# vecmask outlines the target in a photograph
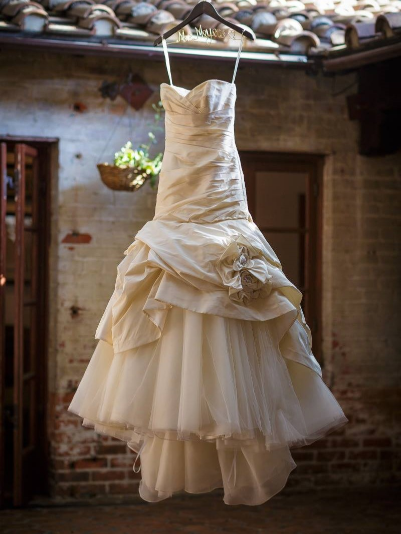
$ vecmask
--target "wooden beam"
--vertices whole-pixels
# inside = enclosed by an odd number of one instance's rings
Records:
[[[328,58],[322,61],[322,67],[324,72],[329,73],[354,70],[362,67],[394,58],[401,57],[401,42],[390,44],[383,40],[382,46],[370,49],[371,50],[353,51],[339,57]]]
[[[75,55],[138,59],[164,61],[163,50],[154,47],[148,43],[141,43],[129,44],[122,42],[88,41],[66,40],[38,37],[31,37],[12,35],[0,35],[0,50],[29,50],[33,51]],[[277,51],[264,52],[260,51],[243,50],[241,57],[241,64],[266,64],[273,66],[295,69],[305,69],[315,63],[303,55],[288,54]],[[179,59],[191,58],[204,59],[208,61],[231,62],[237,57],[237,50],[198,48],[171,47],[170,55]]]

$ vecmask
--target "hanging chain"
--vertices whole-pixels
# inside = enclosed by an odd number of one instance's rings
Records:
[[[127,103],[127,106],[115,125],[110,135],[107,140],[103,150],[100,155],[97,161],[98,165],[103,157],[103,156],[110,143],[110,142],[114,135],[123,118],[124,118],[131,104]]]

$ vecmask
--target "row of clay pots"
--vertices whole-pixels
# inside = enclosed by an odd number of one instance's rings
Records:
[[[108,36],[114,35],[116,29],[122,27],[121,21],[117,17],[113,10],[105,5],[95,3],[91,0],[72,0],[59,2],[52,0],[53,6],[49,5],[48,0],[46,0],[48,9],[52,7],[52,13],[56,15],[66,17],[66,22],[70,21],[77,25],[77,30],[72,33],[79,34],[92,34]],[[49,14],[42,3],[25,0],[1,0],[0,9],[0,13],[5,20],[10,23],[11,27],[16,26],[25,31],[30,32],[44,32],[53,29],[57,30],[60,25],[53,24],[53,28],[50,28],[51,22]]]
[[[365,22],[374,23],[375,19],[373,13],[383,7],[389,11],[384,14],[397,19],[399,11],[395,11],[393,16],[391,10],[401,6],[401,2],[394,2],[390,5],[367,0],[358,3],[354,1],[344,2],[333,4],[332,12],[324,15],[323,3],[306,4],[297,0],[273,0],[268,3],[257,3],[253,5],[248,0],[244,2],[222,2],[214,5],[221,15],[253,30],[255,36],[269,39],[300,53],[307,53],[311,47],[318,47],[321,42],[331,46],[345,43],[346,26],[352,25],[357,27]],[[192,7],[182,0],[152,0],[157,9],[168,10],[176,19],[183,20]],[[196,20],[196,26],[200,25],[204,28],[217,28],[220,24],[209,17],[202,17]],[[129,20],[134,24],[138,23],[137,13],[139,14],[141,4],[136,4],[132,9],[132,15]],[[330,7],[331,2],[326,2],[326,7]],[[172,26],[176,23],[170,22]]]
[[[219,13],[225,18],[241,26],[250,28],[256,37],[267,38],[287,48],[292,52],[307,54],[310,49],[319,47],[321,43],[329,45],[341,44],[345,41],[348,46],[354,48],[364,41],[380,36],[391,37],[400,27],[401,12],[387,13],[378,17],[375,22],[372,13],[366,9],[375,9],[379,4],[375,0],[360,2],[349,1],[338,4],[331,15],[323,14],[322,3],[307,4],[296,0],[274,0],[262,3],[250,0],[242,0],[238,2],[219,2],[214,4]],[[112,35],[124,25],[142,29],[153,34],[163,34],[186,17],[197,1],[189,2],[182,0],[152,0],[148,2],[139,2],[135,0],[105,0],[100,4],[90,0],[39,0],[40,3],[27,0],[0,0],[0,14],[13,24],[32,31],[45,31],[49,24],[49,14],[46,9],[56,16],[62,16],[82,30],[98,35]],[[196,25],[206,29],[220,28],[220,23],[204,15],[195,21]],[[343,12],[344,17],[347,6],[353,10],[356,6],[365,8],[353,12],[358,14],[347,25],[337,19]],[[335,6],[334,2],[325,2],[325,7]],[[187,26],[184,31],[189,34],[192,30]],[[97,29],[100,22],[102,30]]]
[[[357,48],[366,43],[367,41],[380,39],[384,38],[388,39],[401,34],[401,12],[393,13],[379,15],[375,22],[369,23],[363,23],[351,25],[348,26],[345,33],[345,42],[348,48]]]

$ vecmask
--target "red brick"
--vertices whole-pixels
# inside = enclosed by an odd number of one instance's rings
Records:
[[[339,475],[335,474],[333,474],[327,473],[329,474],[320,475],[318,474],[313,477],[314,485],[317,487],[332,487],[337,486],[341,483],[341,479]]]
[[[381,472],[388,471],[392,471],[393,469],[393,461],[391,460],[381,460],[377,463],[379,471]]]
[[[124,444],[99,444],[97,447],[97,453],[100,455],[120,455],[127,451],[127,446]]]
[[[86,444],[82,444],[66,446],[65,444],[61,443],[55,443],[53,444],[55,455],[65,457],[71,456],[75,457],[84,456],[90,456],[92,452],[92,447]]]
[[[127,471],[127,478],[131,480],[140,480],[141,478],[141,473],[139,472],[137,473],[133,471],[133,469]]]
[[[61,242],[64,244],[87,244],[91,242],[92,238],[93,237],[89,234],[69,233],[64,236],[64,237]]]
[[[335,439],[337,438],[332,438],[330,442],[330,447],[337,448],[355,448],[359,447],[359,443],[358,440],[349,438],[341,438]]]
[[[56,476],[56,477],[59,482],[82,482],[89,481],[89,473],[82,471],[76,472],[78,471],[69,471],[67,472],[58,472]]]
[[[302,463],[297,466],[296,470],[296,474],[305,474],[324,473],[328,472],[328,465],[323,463],[319,464],[313,463],[308,463],[302,464]]]
[[[53,433],[55,443],[70,444],[74,445],[79,444],[79,445],[84,444],[93,444],[94,440],[92,433],[87,431],[77,431],[73,429],[72,430],[62,431],[57,431]]]
[[[80,421],[76,419],[74,420],[66,420],[56,419],[53,426],[54,426],[54,430],[57,431],[61,430],[63,431],[71,429],[71,427],[75,428],[81,426],[81,425]]]
[[[109,490],[111,494],[134,494],[138,492],[138,485],[134,483],[111,483],[109,486]]]
[[[328,450],[326,451],[318,451],[317,454],[316,460],[319,462],[330,462],[336,460],[344,460],[345,458],[345,451],[341,450]]]
[[[387,437],[379,438],[381,437],[372,437],[370,438],[365,438],[363,441],[363,446],[366,447],[371,447],[382,448],[391,447],[392,443],[391,439]]]
[[[97,469],[107,467],[107,458],[99,458],[95,458],[81,459],[71,463],[70,467],[73,469],[80,470],[82,469],[87,470]]]
[[[378,456],[378,452],[375,450],[364,450],[354,451],[350,450],[347,455],[347,459],[350,460],[376,460]]]
[[[328,440],[326,439],[321,439],[308,446],[308,450],[323,449],[327,448],[328,446]]]
[[[113,468],[132,468],[136,456],[133,454],[131,455],[127,455],[120,457],[111,457],[110,460],[110,467]]]
[[[283,493],[288,489],[300,488],[304,489],[309,487],[309,488],[313,486],[313,481],[311,477],[305,477],[301,476],[295,477],[296,476],[291,476],[288,480],[286,485],[282,492]]]
[[[56,458],[52,459],[52,466],[56,471],[61,470],[66,470],[70,468],[70,462],[66,459],[59,459]]]
[[[314,458],[314,452],[312,451],[292,450],[294,451],[291,451],[292,456],[295,462],[312,461]]]
[[[66,404],[70,404],[73,398],[75,392],[73,391],[69,392],[67,392],[60,395],[59,399],[62,403]]]
[[[399,451],[389,450],[381,450],[379,451],[380,459],[383,460],[389,460],[396,459],[399,454],[397,456],[397,452]]]
[[[335,473],[336,472],[358,472],[361,470],[361,466],[357,463],[353,462],[334,462],[330,464],[331,472]]]
[[[124,480],[125,478],[125,471],[109,470],[107,471],[94,471],[91,473],[93,482],[94,481],[105,481]]]

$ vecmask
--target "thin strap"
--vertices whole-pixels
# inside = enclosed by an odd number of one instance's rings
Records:
[[[166,66],[170,82],[170,85],[173,85],[172,79],[170,66],[169,57],[168,53],[166,39],[165,41],[163,34],[162,36],[162,42],[164,51]]]
[[[234,84],[235,79],[237,71],[239,61],[242,48],[244,40],[244,35],[245,27],[242,32],[241,42],[240,43],[237,57],[233,75],[232,82]]]

